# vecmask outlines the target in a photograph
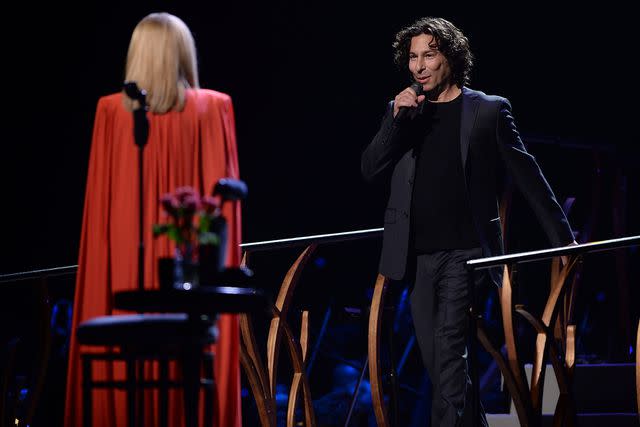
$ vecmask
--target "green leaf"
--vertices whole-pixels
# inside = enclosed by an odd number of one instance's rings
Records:
[[[210,220],[209,216],[204,214],[200,216],[199,227],[198,231],[201,233],[205,233],[209,231],[211,221]]]
[[[153,236],[155,237],[168,232],[169,226],[166,224],[154,224],[153,227]]]
[[[171,240],[173,240],[178,243],[181,243],[182,241],[181,235],[178,229],[174,226],[170,226],[168,229],[168,235]]]

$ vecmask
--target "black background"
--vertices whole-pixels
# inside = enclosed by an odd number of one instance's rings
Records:
[[[240,171],[250,190],[243,217],[244,242],[381,226],[383,197],[378,188],[366,185],[359,175],[359,155],[376,131],[387,101],[407,84],[405,73],[393,67],[390,44],[397,29],[419,16],[434,15],[452,19],[468,36],[476,58],[471,87],[510,98],[522,134],[623,148],[638,141],[633,116],[635,46],[627,11],[613,6],[593,8],[545,5],[476,6],[398,3],[375,6],[348,2],[318,2],[302,6],[294,2],[217,4],[202,2],[137,2],[127,6],[104,2],[93,5],[63,6],[12,6],[6,16],[14,25],[4,29],[6,86],[2,179],[4,229],[0,273],[75,264],[79,237],[92,123],[97,97],[120,90],[128,40],[136,23],[149,12],[164,10],[180,16],[191,28],[198,46],[201,85],[231,94],[236,112]],[[555,191],[563,191],[563,180],[576,170],[572,161],[560,163],[553,154],[539,160]]]
[[[230,94],[234,102],[241,178],[249,185],[249,196],[243,207],[243,238],[245,242],[381,227],[385,198],[383,188],[365,183],[360,175],[360,155],[375,133],[387,102],[408,84],[406,73],[393,66],[391,44],[397,30],[420,16],[442,16],[454,22],[467,35],[476,59],[470,87],[509,98],[519,129],[560,200],[577,197],[569,219],[577,232],[585,229],[594,202],[598,216],[590,241],[640,234],[636,111],[637,37],[631,11],[610,2],[591,7],[556,3],[483,3],[474,6],[453,2],[397,2],[382,4],[371,2],[233,2],[175,2],[85,3],[77,5],[15,3],[6,6],[2,30],[5,91],[2,126],[0,274],[76,264],[94,112],[98,97],[121,90],[128,39],[137,22],[150,12],[166,11],[181,17],[192,30],[198,50],[201,86]],[[628,338],[629,318],[616,317],[621,303],[637,300],[637,290],[626,296],[616,293],[616,281],[638,278],[637,262],[616,276],[616,260],[612,254],[589,255],[584,269],[592,284],[582,288],[578,312],[581,317],[582,351],[620,356],[622,337]],[[333,246],[319,253],[327,260],[353,261],[340,274],[342,282],[322,270],[323,262],[315,262],[307,273],[316,290],[301,294],[303,299],[323,304],[347,289],[341,284],[363,279],[354,272],[366,269],[366,286],[372,286],[380,243],[366,243],[354,248]],[[515,193],[507,245],[510,252],[549,246],[547,240],[523,200]],[[10,334],[35,311],[33,295],[8,284],[4,285],[2,328]],[[66,366],[63,330],[48,386],[59,399]],[[71,298],[72,282],[52,288],[53,298]],[[628,222],[621,229],[613,227],[614,212],[622,213]],[[269,256],[257,257],[256,270],[272,268]],[[625,185],[627,205],[615,199],[615,187]],[[600,176],[600,200],[591,201],[597,185],[593,177]],[[535,290],[522,298],[541,304]],[[627,181],[616,181],[616,170],[624,171]],[[59,418],[62,403],[51,401]],[[288,265],[273,267],[283,274]]]

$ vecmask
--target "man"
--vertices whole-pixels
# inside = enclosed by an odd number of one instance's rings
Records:
[[[470,259],[503,254],[501,227],[497,204],[498,182],[505,170],[510,173],[530,204],[554,247],[573,243],[573,233],[562,210],[533,157],[527,153],[516,128],[509,100],[467,88],[473,58],[466,38],[459,29],[445,19],[428,17],[420,19],[400,31],[393,43],[396,65],[408,68],[414,84],[400,92],[390,104],[379,131],[362,155],[362,174],[368,181],[391,171],[390,194],[384,220],[384,232],[380,273],[393,280],[412,280],[411,306],[417,340],[433,386],[432,426],[487,425],[482,408],[472,408],[474,400],[467,364],[467,343],[470,328],[468,314],[475,284],[483,279],[465,269],[465,262]],[[490,279],[501,285],[501,269],[490,271]]]

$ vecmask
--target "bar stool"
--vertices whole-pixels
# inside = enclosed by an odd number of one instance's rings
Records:
[[[189,290],[168,289],[164,290],[124,291],[115,294],[114,303],[116,308],[149,313],[139,314],[102,316],[87,320],[79,325],[77,335],[80,345],[116,347],[117,351],[85,352],[81,355],[83,366],[83,422],[85,427],[92,425],[91,401],[93,388],[124,388],[127,393],[128,423],[130,427],[143,423],[142,411],[137,411],[136,391],[145,388],[156,388],[160,389],[159,417],[162,427],[167,425],[168,388],[180,388],[184,390],[185,427],[196,427],[198,423],[199,389],[204,388],[207,402],[215,402],[215,383],[213,371],[212,355],[204,350],[206,345],[215,343],[217,336],[215,320],[218,313],[253,313],[266,308],[267,302],[262,291],[251,288],[205,286]],[[125,380],[120,381],[94,381],[91,374],[92,361],[124,361],[126,368]],[[160,361],[160,379],[155,381],[142,379],[136,369],[137,362],[144,363],[148,361]],[[176,360],[182,371],[182,381],[168,381],[168,360]],[[205,406],[205,426],[212,426],[216,408],[209,404]],[[205,366],[204,377],[200,375],[203,361]]]
[[[215,387],[212,361],[213,355],[202,350],[205,345],[215,343],[217,336],[217,329],[213,320],[207,318],[199,319],[192,318],[185,313],[167,313],[165,314],[143,314],[102,316],[90,319],[80,324],[77,331],[78,342],[84,345],[118,347],[115,351],[110,350],[103,352],[86,352],[81,355],[83,382],[83,423],[85,427],[92,426],[92,391],[96,388],[124,388],[127,393],[127,401],[128,423],[130,427],[144,424],[143,410],[137,410],[140,403],[136,396],[138,391],[147,388],[159,388],[158,418],[161,426],[167,426],[168,406],[168,389],[173,388],[184,388],[185,418],[191,421],[190,426],[197,418],[197,400],[194,400],[193,393],[197,395],[199,387],[204,387],[206,402],[214,402]],[[125,380],[102,381],[92,379],[92,364],[96,361],[125,361]],[[159,380],[146,380],[139,374],[143,371],[145,362],[159,361]],[[169,360],[175,360],[182,369],[182,381],[169,381],[168,368]],[[206,426],[213,426],[213,407],[206,405],[204,418]],[[203,366],[204,378],[200,378],[200,366]],[[195,383],[195,390],[191,389]]]

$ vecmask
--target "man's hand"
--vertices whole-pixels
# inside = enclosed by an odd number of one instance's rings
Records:
[[[563,255],[562,257],[561,255],[561,261],[563,266],[567,264],[569,259],[567,255]],[[574,241],[567,245],[566,245],[567,247],[572,246],[577,246],[578,244],[575,240]]]
[[[393,115],[395,119],[401,107],[411,108],[415,108],[425,99],[425,95],[421,95],[417,96],[415,91],[411,87],[407,87],[395,97],[394,102],[394,108]]]

